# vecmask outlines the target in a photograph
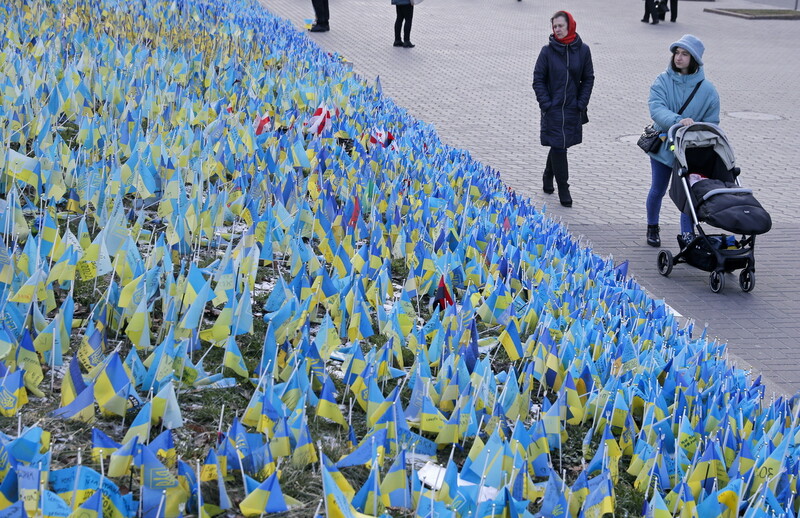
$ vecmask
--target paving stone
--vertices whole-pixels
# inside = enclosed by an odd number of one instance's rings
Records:
[[[568,6],[577,21],[578,32],[592,50],[596,79],[583,144],[568,151],[574,208],[566,209],[540,190],[539,182],[547,151],[538,144],[539,113],[531,86],[533,64],[549,33],[549,17],[565,4],[549,0],[428,0],[415,8],[412,36],[416,49],[392,48],[394,11],[389,1],[330,0],[331,32],[309,34],[323,49],[340,54],[353,63],[354,71],[371,82],[379,76],[384,92],[416,117],[433,124],[445,143],[471,151],[472,156],[500,172],[504,182],[560,220],[599,255],[630,260],[630,273],[647,290],[699,324],[708,323],[710,335],[725,341],[738,365],[762,374],[781,392],[794,393],[800,390],[800,346],[800,211],[797,176],[800,153],[800,32],[789,22],[778,20],[748,20],[702,12],[706,2],[681,2],[678,23],[640,24],[644,4],[620,0],[607,0],[601,9],[589,1]],[[723,293],[715,294],[708,289],[708,273],[678,264],[669,278],[660,277],[655,268],[657,250],[645,245],[645,200],[650,183],[649,161],[635,145],[635,139],[649,119],[646,101],[650,84],[669,63],[668,45],[688,32],[705,41],[705,72],[721,94],[721,124],[733,145],[743,184],[751,188],[773,218],[774,230],[756,240],[757,285],[752,293],[740,293],[737,275],[728,275]],[[314,15],[310,0],[261,0],[266,7],[299,27]],[[661,219],[663,243],[677,253],[678,212],[665,197]],[[717,0],[715,8],[758,7],[747,0]],[[777,120],[753,120],[740,116],[747,112],[775,115]]]

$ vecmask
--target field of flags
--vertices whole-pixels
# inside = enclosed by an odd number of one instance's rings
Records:
[[[301,33],[251,0],[2,0],[0,11],[0,284],[0,517],[43,517],[312,516],[598,517],[614,512],[621,478],[645,496],[642,515],[657,517],[795,517],[800,509],[800,397],[769,397],[759,380],[729,363],[725,346],[677,320],[663,301],[651,299],[626,273],[626,264],[597,256],[465,151],[442,144],[432,126],[409,116],[374,84],[355,75],[340,56],[325,53]],[[250,400],[239,415],[215,407],[220,425],[211,445],[192,452],[175,442],[198,428],[185,398],[214,391]],[[318,482],[306,491],[285,491],[287,474],[303,472]],[[583,461],[567,466],[565,445],[577,433]],[[75,463],[56,454],[68,436]],[[367,478],[348,476],[359,465]]]

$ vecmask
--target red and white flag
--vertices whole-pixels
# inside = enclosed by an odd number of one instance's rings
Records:
[[[385,148],[389,147],[391,149],[396,150],[397,148],[394,142],[395,139],[391,132],[383,130],[382,128],[374,128],[370,134],[369,142],[373,145],[378,144]]]
[[[331,118],[333,114],[324,104],[321,104],[315,111],[312,116],[306,124],[308,127],[309,132],[319,135],[326,129],[330,127],[331,123]]]
[[[271,119],[266,112],[256,119],[253,124],[255,131],[255,135],[261,135],[262,133],[271,129]]]

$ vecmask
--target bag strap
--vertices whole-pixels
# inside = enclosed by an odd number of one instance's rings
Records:
[[[678,115],[682,115],[683,112],[687,107],[695,95],[703,81],[704,80],[700,80],[696,85],[693,90],[680,109],[677,113]]]

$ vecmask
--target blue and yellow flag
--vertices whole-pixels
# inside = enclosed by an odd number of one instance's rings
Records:
[[[7,417],[13,417],[28,402],[27,391],[25,387],[23,377],[25,371],[17,370],[4,376],[0,385],[0,414]]]

